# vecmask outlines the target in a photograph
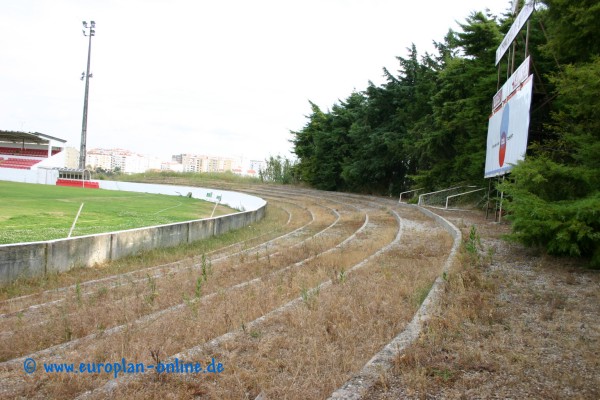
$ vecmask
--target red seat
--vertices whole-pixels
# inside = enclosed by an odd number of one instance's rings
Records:
[[[99,189],[99,183],[94,181],[85,181],[73,179],[58,179],[56,183],[56,185],[60,186],[79,187],[98,189]]]
[[[48,149],[26,149],[16,148],[10,147],[0,146],[0,154],[10,155],[17,156],[40,157],[47,158],[48,154]],[[54,149],[51,151],[51,155],[55,155],[61,151],[61,149]]]
[[[0,161],[0,167],[6,168],[23,169],[30,169],[34,165],[40,162],[42,160],[30,159],[26,159],[10,157]]]

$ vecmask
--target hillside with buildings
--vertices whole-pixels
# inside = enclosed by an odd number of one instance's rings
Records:
[[[158,157],[140,154],[126,149],[101,149],[97,148],[87,152],[87,164],[90,169],[94,170],[98,169],[129,174],[160,170],[165,171],[206,173],[211,172],[231,172],[242,175],[257,176],[259,171],[263,167],[264,161],[256,160],[245,160],[241,157],[232,157],[196,154],[185,153],[173,155],[170,160],[162,160]]]

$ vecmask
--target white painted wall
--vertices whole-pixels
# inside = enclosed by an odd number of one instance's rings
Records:
[[[220,203],[235,209],[247,211],[255,210],[265,205],[266,201],[258,197],[238,192],[208,188],[192,187],[169,185],[139,183],[112,181],[103,181],[98,181],[101,189],[126,191],[147,193],[186,196],[190,191],[193,198],[216,202],[216,197],[221,195],[222,199]],[[213,193],[211,198],[206,197],[206,193]]]

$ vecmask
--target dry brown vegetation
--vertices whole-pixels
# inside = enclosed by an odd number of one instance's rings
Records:
[[[213,257],[218,256],[219,252],[227,253],[234,247],[241,249],[251,247],[280,235],[284,230],[295,229],[312,222],[309,211],[296,204],[280,202],[276,207],[270,207],[265,218],[261,223],[191,244],[177,247],[146,252],[105,264],[96,268],[81,268],[72,270],[67,273],[51,274],[41,278],[23,279],[17,281],[11,285],[0,287],[0,311],[4,313],[17,309],[18,305],[30,302],[35,305],[36,298],[46,297],[51,293],[74,289],[78,282],[82,287],[98,284],[97,280],[102,279],[106,282],[121,279],[129,272],[134,273],[138,270],[145,272],[153,271],[151,265],[156,265],[155,269],[167,267],[172,263],[177,268],[181,262],[197,263],[201,258],[202,254]],[[295,213],[295,219],[291,221],[291,212]]]
[[[41,279],[18,282],[0,291],[0,398],[229,398],[270,399],[325,398],[360,370],[366,362],[406,326],[425,297],[447,257],[452,242],[449,235],[416,210],[397,207],[393,201],[378,198],[317,192],[311,190],[254,186],[245,188],[269,200],[266,219],[250,227],[188,246],[148,253],[96,268],[82,269]],[[383,374],[365,398],[599,398],[600,276],[562,259],[552,259],[498,239],[508,226],[495,224],[469,213],[443,213],[469,237],[473,225],[482,242],[472,241],[477,253],[464,250],[445,282],[439,303],[417,342],[399,355],[389,373]],[[112,374],[49,374],[40,369],[43,362],[117,362],[124,358],[135,363],[167,362],[174,359],[205,363],[213,358],[225,367],[222,374],[122,374],[115,380]],[[28,376],[23,370],[23,358],[30,356],[38,362],[38,371]]]
[[[266,219],[254,226],[190,246],[143,255],[93,269],[79,270],[45,279],[20,282],[3,290],[0,306],[0,377],[3,381],[0,397],[56,398],[91,397],[185,398],[189,397],[224,398],[324,398],[355,373],[410,320],[439,273],[451,245],[450,236],[416,211],[397,208],[394,203],[383,199],[323,193],[308,190],[250,187],[270,202]],[[225,365],[222,375],[166,374],[121,375],[116,381],[111,374],[51,374],[40,371],[42,362],[117,362],[124,358],[130,362],[147,364],[174,358],[203,363],[213,358]],[[24,357],[32,357],[38,362],[38,371],[28,376],[23,370]]]
[[[600,392],[600,274],[583,268],[572,260],[552,258],[501,240],[500,235],[508,232],[508,226],[486,221],[479,215],[467,213],[444,213],[446,217],[462,228],[464,238],[468,238],[473,225],[482,240],[477,256],[464,249],[460,266],[449,273],[436,315],[428,322],[418,341],[396,359],[393,369],[365,398],[382,399],[411,398],[420,399],[477,398],[599,399]]]

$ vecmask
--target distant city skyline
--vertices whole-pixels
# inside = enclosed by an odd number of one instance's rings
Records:
[[[108,149],[104,148],[95,148],[87,151],[87,165],[93,169],[100,168],[109,171],[119,170],[124,173],[139,173],[151,170],[169,170],[179,172],[232,172],[244,175],[256,176],[264,164],[264,160],[246,159],[228,155],[214,155],[191,153],[190,152],[174,154],[168,160],[154,155],[144,154],[127,149],[117,148]],[[77,153],[76,149],[68,146],[65,151]],[[76,165],[70,165],[66,163],[65,167],[76,168]]]

